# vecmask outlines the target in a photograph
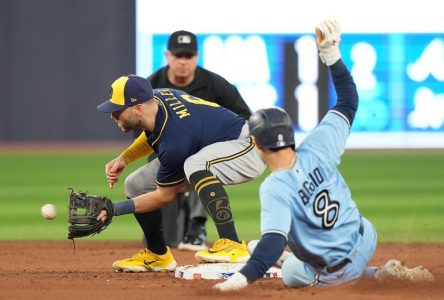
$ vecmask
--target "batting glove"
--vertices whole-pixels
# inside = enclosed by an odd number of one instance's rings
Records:
[[[247,278],[242,274],[240,272],[236,272],[227,280],[223,282],[217,284],[212,287],[215,289],[223,292],[232,291],[236,291],[245,288],[248,284]]]
[[[328,20],[321,23],[321,28],[315,27],[316,35],[316,41],[319,51],[319,55],[323,63],[330,66],[337,62],[341,57],[339,46],[341,31],[339,24],[335,21]]]

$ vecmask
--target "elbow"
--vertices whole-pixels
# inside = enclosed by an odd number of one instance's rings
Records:
[[[161,192],[160,203],[161,207],[163,207],[167,205],[175,199],[177,195],[177,191],[174,189],[161,189],[160,192]]]
[[[161,202],[162,206],[166,206],[167,205],[174,200],[177,194],[175,193],[169,193],[165,195],[163,195],[165,196],[160,199],[162,199]]]

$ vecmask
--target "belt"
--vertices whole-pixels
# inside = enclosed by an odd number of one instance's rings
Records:
[[[362,218],[360,215],[360,222],[359,231],[358,231],[361,236],[363,236],[364,230],[364,224],[362,220]]]
[[[352,261],[347,258],[346,258],[334,266],[330,267],[327,267],[326,270],[328,273],[332,273],[336,272],[340,270],[344,267],[349,263]],[[364,224],[362,220],[362,217],[360,217],[360,222],[359,231],[358,231],[361,236],[363,236],[364,230]]]
[[[327,267],[326,270],[328,273],[332,273],[336,272],[340,270],[344,267],[349,263],[352,261],[347,258],[343,260],[336,265],[331,267]]]

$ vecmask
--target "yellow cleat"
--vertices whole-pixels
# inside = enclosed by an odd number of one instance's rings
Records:
[[[131,257],[131,258],[115,261],[112,266],[116,272],[136,272],[134,273],[143,272],[163,272],[174,271],[176,267],[177,263],[172,255],[169,247],[167,247],[167,251],[165,254],[161,255],[152,252],[146,248],[140,251]]]
[[[245,242],[239,243],[233,241],[228,239],[219,239],[214,243],[212,247],[207,250],[198,251],[195,255],[195,259],[200,262],[228,263],[243,263],[247,261],[250,257]]]

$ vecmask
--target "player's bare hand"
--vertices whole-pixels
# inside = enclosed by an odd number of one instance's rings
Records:
[[[108,214],[106,210],[102,210],[99,214],[96,219],[99,221],[106,222],[104,221],[108,218]]]
[[[118,181],[121,174],[125,168],[127,164],[126,160],[123,156],[119,156],[108,163],[107,163],[105,167],[105,171],[108,183],[109,183],[110,189]]]

